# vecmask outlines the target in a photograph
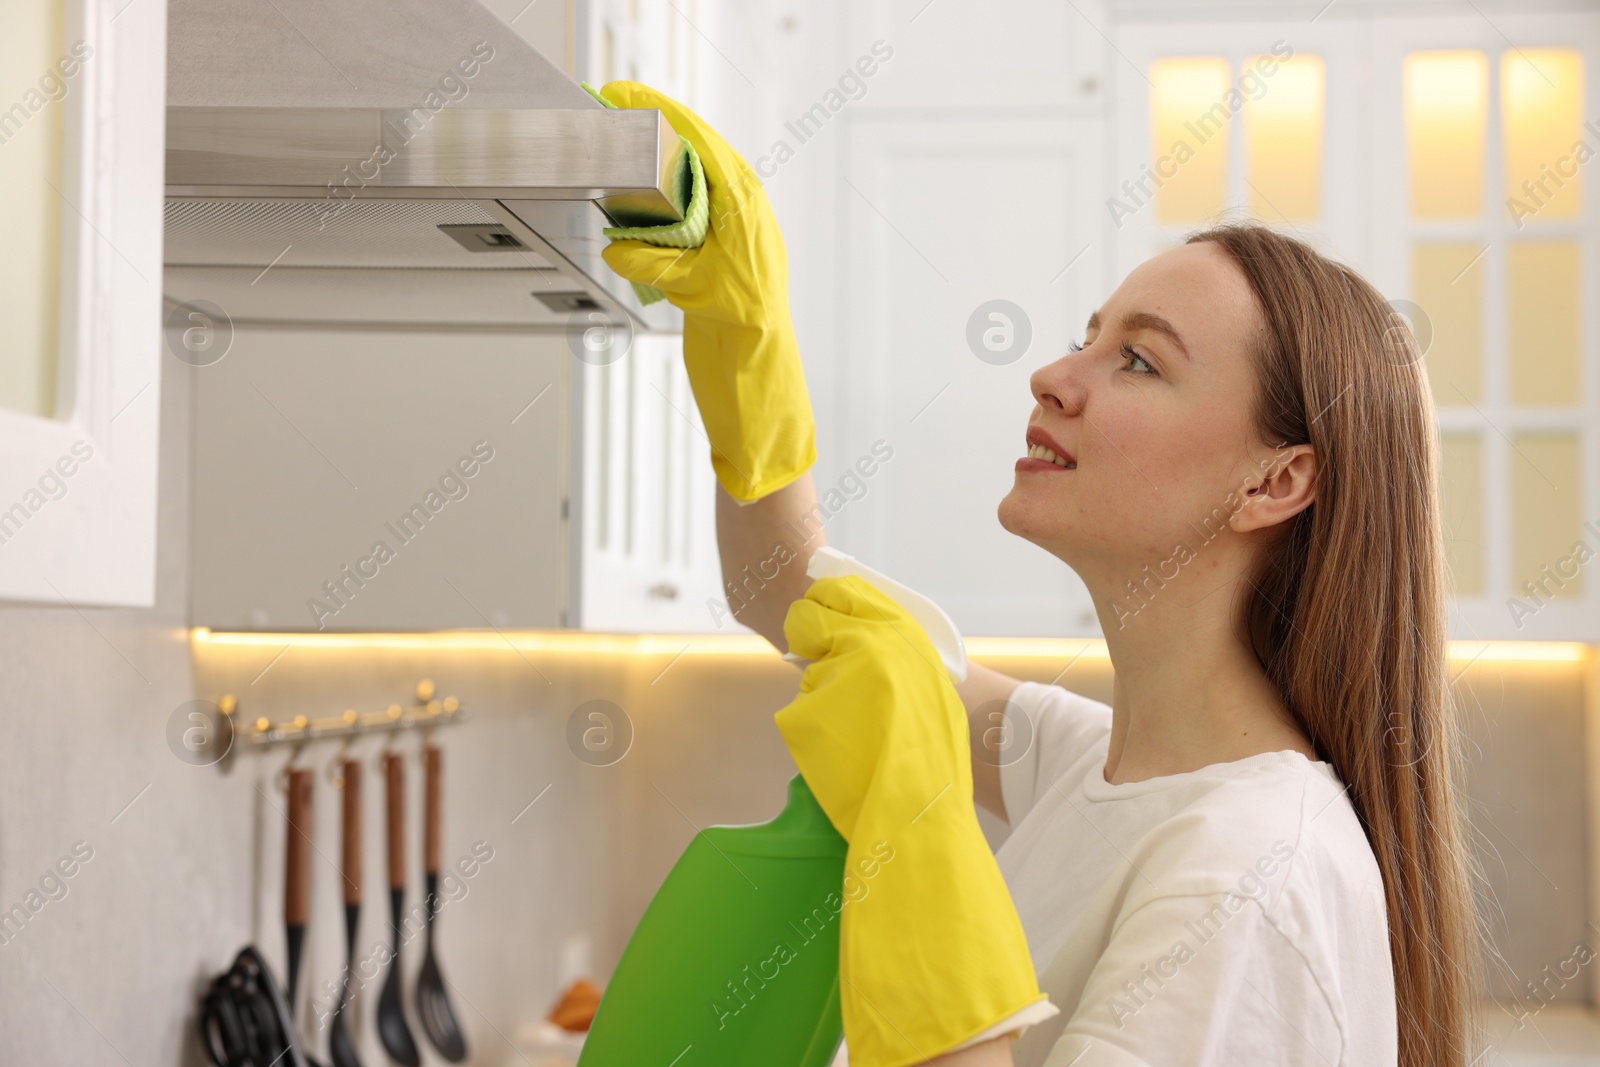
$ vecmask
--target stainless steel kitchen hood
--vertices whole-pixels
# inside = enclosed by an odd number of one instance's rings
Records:
[[[174,304],[208,300],[238,322],[342,326],[440,325],[560,331],[594,312],[655,330],[672,330],[682,320],[664,302],[647,308],[600,260],[603,225],[645,225],[678,220],[676,189],[687,173],[681,142],[658,110],[607,109],[475,0],[169,0],[165,293]]]

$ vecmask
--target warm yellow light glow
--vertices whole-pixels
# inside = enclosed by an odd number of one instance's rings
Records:
[[[217,632],[203,627],[193,630],[194,643],[215,646],[285,647],[335,649],[387,649],[437,651],[504,651],[643,656],[665,654],[774,655],[773,647],[755,634],[616,634],[578,631],[472,630],[408,633],[314,633]]]
[[[1233,114],[1226,99],[1230,87],[1231,69],[1228,60],[1217,57],[1188,57],[1157,60],[1150,67],[1151,151],[1152,187],[1157,180],[1157,218],[1164,223],[1204,221],[1221,211],[1225,205],[1228,132]],[[1142,199],[1135,197],[1131,207],[1142,207]]]
[[[1580,244],[1576,238],[1511,241],[1506,259],[1509,362],[1512,402],[1521,405],[1570,407],[1582,402],[1581,324],[1583,317]]]
[[[445,631],[429,633],[289,633],[215,632],[201,626],[190,633],[195,644],[206,646],[348,649],[389,649],[431,651],[505,651],[616,655],[727,655],[776,657],[776,651],[762,637],[752,634],[616,634],[575,631]],[[974,659],[1030,658],[1053,660],[1109,660],[1109,652],[1104,639],[1068,638],[969,637],[963,639],[967,654]],[[1579,662],[1588,654],[1585,644],[1568,642],[1517,642],[1450,641],[1449,652],[1452,660],[1484,662]]]
[[[1513,218],[1577,218],[1580,212],[1580,160],[1574,150],[1581,136],[1583,79],[1581,55],[1575,49],[1529,48],[1504,51],[1501,58],[1501,95],[1507,207]]]
[[[1449,649],[1451,660],[1461,662],[1583,662],[1588,653],[1588,646],[1574,642],[1507,641],[1503,642],[1452,641]]]
[[[1259,219],[1304,221],[1317,219],[1321,213],[1321,175],[1325,89],[1325,65],[1318,56],[1298,56],[1279,63],[1270,77],[1258,77],[1259,95],[1244,106],[1246,137],[1246,173],[1249,179],[1251,213]],[[1271,70],[1272,56],[1256,56],[1246,62],[1246,69]]]
[[[1575,545],[1581,547],[1583,516],[1580,508],[1583,442],[1575,431],[1524,432],[1512,433],[1511,480],[1511,591],[1513,596],[1546,599],[1581,599],[1586,577],[1580,562],[1587,557],[1573,553]]]
[[[1473,218],[1482,214],[1488,66],[1485,55],[1476,51],[1411,52],[1405,59],[1403,75],[1404,107],[1409,151],[1411,212],[1416,218]]]
[[[1486,252],[1480,241],[1446,241],[1417,241],[1412,247],[1412,299],[1425,310],[1433,333],[1425,358],[1434,401],[1441,406],[1458,406],[1482,402],[1482,343]]]

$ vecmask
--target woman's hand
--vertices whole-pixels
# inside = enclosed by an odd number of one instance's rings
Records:
[[[790,607],[784,628],[791,652],[813,661],[802,674],[801,694],[775,716],[779,729],[817,800],[849,845],[846,862],[848,906],[841,911],[841,1006],[852,1067],[878,1067],[923,1061],[1041,1002],[1022,926],[977,820],[973,801],[967,714],[927,633],[891,598],[861,577],[820,578]],[[952,1060],[973,1067],[984,1059]],[[958,1054],[992,1057],[990,1050]]]
[[[637,82],[616,80],[603,86],[602,95],[617,106],[659,108],[677,133],[695,147],[704,168],[709,198],[710,230],[702,247],[686,249],[653,246],[637,240],[618,240],[602,251],[607,264],[622,277],[659,288],[684,314],[684,358],[690,381],[712,448],[712,463],[719,481],[735,500],[747,504],[791,483],[816,462],[814,421],[789,311],[785,249],[773,211],[753,170],[707,123],[683,105]]]
[[[776,714],[776,722],[809,785],[840,834],[852,840],[859,807],[878,775],[891,768],[892,742],[913,740],[933,750],[924,755],[936,781],[933,790],[953,788],[971,798],[970,776],[958,774],[966,760],[965,714],[936,649],[922,627],[885,594],[860,576],[813,580],[802,598],[790,604],[783,629],[791,653],[810,661],[801,675],[800,696]],[[888,784],[901,791],[911,787],[909,775]]]

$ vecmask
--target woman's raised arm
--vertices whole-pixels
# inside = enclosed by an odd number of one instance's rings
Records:
[[[719,484],[717,489],[716,526],[723,576],[730,606],[737,621],[761,634],[781,652],[789,650],[783,628],[790,602],[803,597],[811,581],[805,570],[814,549],[826,543],[811,473],[807,471],[789,484],[749,504],[740,504]]]

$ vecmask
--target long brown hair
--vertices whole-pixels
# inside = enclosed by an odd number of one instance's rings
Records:
[[[1186,242],[1213,241],[1241,268],[1256,296],[1264,325],[1256,344],[1259,389],[1253,406],[1258,435],[1268,445],[1312,444],[1318,461],[1314,501],[1262,549],[1246,605],[1247,636],[1260,662],[1301,726],[1346,783],[1383,877],[1396,991],[1400,1067],[1465,1067],[1479,1040],[1474,1012],[1480,985],[1480,928],[1474,894],[1474,871],[1458,801],[1459,734],[1449,695],[1443,542],[1438,495],[1438,453],[1432,404],[1419,348],[1408,326],[1366,279],[1303,242],[1254,222],[1230,222],[1190,235]]]

